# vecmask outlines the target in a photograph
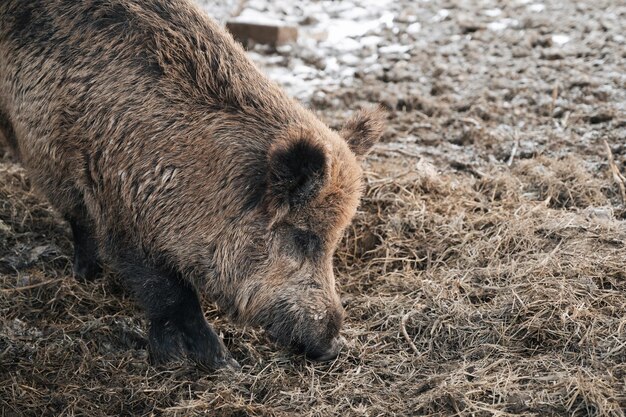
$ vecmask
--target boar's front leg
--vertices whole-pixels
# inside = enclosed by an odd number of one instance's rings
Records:
[[[198,296],[192,284],[176,273],[163,271],[143,265],[137,261],[127,262],[121,264],[121,271],[127,280],[147,315],[150,323],[149,336],[150,357],[154,363],[162,363],[178,359],[188,358],[204,368],[215,369],[226,367],[238,369],[239,365],[232,357],[220,338],[209,325],[204,317]]]

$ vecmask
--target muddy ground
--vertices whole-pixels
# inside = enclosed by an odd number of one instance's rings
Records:
[[[618,1],[453,1],[275,2],[253,0],[203,6],[223,21],[229,16],[278,18],[301,26],[299,45],[276,48],[254,46],[249,54],[266,72],[336,128],[354,108],[379,101],[390,109],[387,133],[366,161],[367,185],[364,201],[336,256],[337,273],[347,311],[345,335],[350,342],[335,362],[315,364],[273,347],[260,331],[233,326],[207,301],[206,313],[244,369],[239,373],[204,374],[186,365],[155,368],[147,363],[145,321],[114,273],[86,285],[71,277],[72,246],[68,227],[30,185],[27,173],[1,150],[0,173],[0,415],[181,415],[241,416],[586,415],[623,416],[626,408],[626,214],[619,172],[626,173],[626,4]]]

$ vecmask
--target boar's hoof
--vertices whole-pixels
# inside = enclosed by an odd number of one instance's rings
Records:
[[[74,250],[73,271],[76,278],[83,281],[92,280],[102,271],[98,258],[97,245],[96,241],[90,228],[84,225],[85,221],[79,221],[74,218],[69,219],[74,241]]]
[[[187,359],[193,361],[201,368],[208,370],[215,370],[224,368],[236,371],[241,369],[240,365],[232,357],[230,353],[219,337],[206,322],[194,324],[170,320],[152,320],[149,337],[149,348],[151,361],[156,364],[160,364],[176,360]]]
[[[221,368],[229,369],[233,371],[240,371],[241,367],[239,363],[231,357],[230,357],[225,360],[225,361],[221,366]]]
[[[97,277],[102,271],[102,269],[97,259],[81,256],[77,250],[74,255],[73,266],[73,270],[74,276],[78,279],[82,281],[90,281]]]

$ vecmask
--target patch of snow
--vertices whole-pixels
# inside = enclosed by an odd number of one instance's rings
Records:
[[[416,34],[421,31],[421,24],[418,22],[416,22],[411,24],[407,27],[406,32],[410,34]]]
[[[400,54],[408,52],[412,47],[411,45],[405,45],[393,44],[388,46],[380,47],[379,49],[379,53],[386,54]]]
[[[330,23],[328,29],[328,41],[333,43],[341,41],[347,38],[362,36],[369,31],[379,26],[379,21],[369,21],[365,22],[342,19],[333,20],[329,22]]]
[[[383,40],[383,38],[379,36],[369,35],[371,36],[365,36],[363,37],[359,40],[361,45],[366,47],[379,45]]]
[[[552,35],[552,42],[557,45],[563,45],[569,42],[570,41],[570,37],[568,35],[560,34],[555,34],[557,35]]]
[[[350,37],[339,39],[333,41],[329,38],[327,41],[323,42],[323,46],[327,48],[332,48],[336,50],[345,52],[358,50],[362,48],[362,45],[356,40]]]
[[[488,29],[494,31],[501,31],[507,28],[512,26],[516,26],[519,23],[518,20],[509,18],[505,18],[489,23],[487,26]]]
[[[353,54],[348,53],[346,54],[342,54],[339,59],[340,59],[342,63],[348,66],[356,66],[360,61],[361,63],[362,59]]]
[[[232,20],[237,22],[253,24],[272,25],[281,25],[285,23],[282,20],[270,17],[265,13],[253,9],[247,8],[242,11],[240,15],[232,19]]]
[[[388,28],[390,28],[394,27],[394,20],[395,16],[393,12],[385,11],[378,20],[379,23]]]
[[[290,95],[302,100],[308,101],[318,89],[336,86],[349,86],[354,83],[356,68],[360,62],[368,65],[372,70],[381,71],[375,67],[380,54],[391,54],[400,59],[410,59],[407,53],[413,46],[397,45],[390,45],[385,41],[388,31],[396,33],[400,30],[395,20],[397,13],[391,12],[393,0],[347,0],[339,2],[327,0],[323,0],[304,6],[288,6],[276,9],[268,6],[265,0],[249,0],[245,9],[237,20],[251,21],[263,23],[275,23],[279,21],[293,23],[306,19],[308,23],[300,27],[300,37],[297,47],[318,51],[319,59],[308,57],[304,59],[299,58],[297,53],[293,57],[294,45],[287,45],[276,48],[278,56],[269,55],[261,47],[258,52],[248,51],[251,58],[261,66],[270,78],[282,85]],[[422,29],[415,14],[410,16],[408,33],[417,33]]]
[[[293,70],[293,74],[296,75],[300,76],[302,78],[306,78],[310,77],[312,79],[316,77],[318,73],[318,70],[307,65],[301,64],[294,66]]]
[[[502,10],[498,8],[493,8],[495,9],[488,9],[483,11],[483,13],[487,16],[491,17],[495,17],[499,16],[502,12]]]
[[[337,58],[333,56],[332,56],[328,58],[327,57],[324,72],[328,74],[329,73],[334,73],[339,71],[341,67],[338,62]]]
[[[450,15],[450,11],[447,9],[442,9],[438,11],[435,16],[434,16],[430,19],[434,22],[440,22],[444,20]]]
[[[342,13],[342,18],[353,20],[363,20],[363,19],[368,17],[370,13],[369,14],[368,10],[362,7],[355,7],[350,9],[343,12]]]
[[[301,77],[294,74],[293,71],[285,67],[269,67],[265,69],[265,73],[272,79],[281,84],[289,93],[297,98],[302,99],[310,97],[314,92],[316,87],[319,83],[317,79],[309,80],[305,80]]]

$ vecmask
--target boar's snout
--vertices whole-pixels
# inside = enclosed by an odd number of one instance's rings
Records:
[[[301,354],[312,360],[323,361],[331,360],[337,356],[344,344],[345,339],[340,334],[345,313],[339,301],[330,305],[326,304],[325,308],[320,307],[325,304],[321,302],[310,304],[300,298],[300,302],[293,303],[293,299],[288,302],[275,301],[265,317],[270,320],[264,323],[259,323],[266,329],[269,339],[297,354]]]
[[[332,360],[336,358],[341,350],[345,343],[345,338],[341,336],[335,336],[331,341],[328,347],[324,350],[318,348],[312,351],[306,352],[305,351],[305,355],[309,358],[313,360],[323,362]]]
[[[309,359],[317,361],[328,361],[334,359],[339,353],[344,344],[345,339],[339,335],[343,320],[344,312],[342,306],[328,311],[325,320],[308,319],[301,327],[302,331],[300,335],[291,341],[290,346],[295,353],[302,354]]]

